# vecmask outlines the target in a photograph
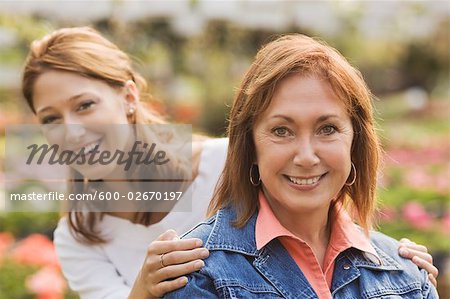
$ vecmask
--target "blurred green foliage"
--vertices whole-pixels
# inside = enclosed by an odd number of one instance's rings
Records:
[[[32,275],[37,271],[38,271],[39,267],[35,266],[26,265],[9,260],[6,260],[0,264],[0,299],[35,299],[37,294],[32,294],[28,289],[24,287],[28,278]],[[65,299],[76,299],[80,297],[71,291],[68,291],[63,295]],[[51,296],[46,297],[41,298],[55,298]]]
[[[0,212],[0,232],[6,231],[10,232],[17,238],[23,238],[33,233],[38,233],[43,234],[47,236],[51,239],[53,239],[53,231],[56,227],[59,217],[59,213],[51,212],[12,212],[8,213],[4,212]]]
[[[11,261],[7,261],[2,263],[0,267],[0,299],[31,299],[35,298],[35,295],[28,292],[26,288],[24,288],[24,283],[27,277],[36,271],[39,268],[27,265],[22,265]]]

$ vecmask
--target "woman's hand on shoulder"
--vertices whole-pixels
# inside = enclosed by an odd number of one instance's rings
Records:
[[[209,256],[208,250],[202,247],[202,241],[196,238],[188,239],[180,239],[174,230],[168,230],[149,245],[146,258],[128,299],[155,298],[161,297],[169,292],[180,288],[187,284],[188,280],[185,275],[200,270],[204,265],[203,259]]]
[[[419,267],[425,270],[429,273],[428,276],[432,284],[437,288],[437,279],[439,272],[437,268],[433,264],[433,258],[428,252],[427,247],[415,243],[406,238],[402,238],[400,241],[399,253],[402,257],[410,259]]]

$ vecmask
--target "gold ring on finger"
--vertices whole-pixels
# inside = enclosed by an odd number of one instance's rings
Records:
[[[165,253],[164,253],[160,255],[160,260],[161,268],[167,267],[166,266],[164,263],[164,259],[163,261]]]

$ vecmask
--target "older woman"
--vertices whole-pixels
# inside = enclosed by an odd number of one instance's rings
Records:
[[[301,35],[288,35],[271,42],[260,51],[246,75],[233,103],[229,126],[229,149],[222,178],[210,206],[212,217],[189,232],[186,236],[201,238],[210,252],[205,267],[189,276],[189,283],[183,288],[168,294],[167,298],[384,298],[438,298],[437,294],[426,273],[408,260],[398,257],[396,241],[380,233],[370,232],[375,204],[376,182],[380,152],[379,145],[375,132],[370,92],[360,74],[336,50],[314,39]]]

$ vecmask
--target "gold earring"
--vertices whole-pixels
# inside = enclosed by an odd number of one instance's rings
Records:
[[[346,186],[351,186],[355,183],[357,176],[356,168],[353,162],[351,162],[351,166],[354,173],[354,175],[352,181],[349,183],[345,183]]]
[[[251,168],[250,166],[249,176],[251,184],[255,187],[259,186],[261,183],[261,179],[259,174],[259,170],[257,164],[252,164]],[[257,179],[255,180],[253,176],[255,174],[257,174]],[[255,167],[256,165],[256,169]]]

